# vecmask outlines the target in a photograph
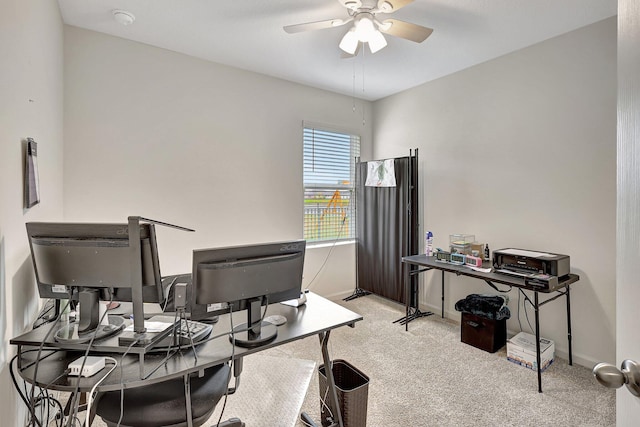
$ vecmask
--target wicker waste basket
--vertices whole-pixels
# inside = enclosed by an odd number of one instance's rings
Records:
[[[337,359],[332,362],[332,371],[342,415],[344,427],[365,427],[367,415],[368,390],[369,378],[359,370],[344,360]],[[319,366],[319,383],[322,426],[328,426],[331,413],[327,407],[331,407],[331,401],[328,391],[328,382],[324,365]],[[321,402],[325,401],[326,406]]]

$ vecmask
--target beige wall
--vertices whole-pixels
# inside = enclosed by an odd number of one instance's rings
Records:
[[[449,233],[475,233],[477,240],[489,242],[491,249],[510,247],[556,252],[570,255],[572,271],[582,277],[571,291],[575,361],[588,366],[597,361],[615,361],[615,230],[616,176],[616,18],[611,18],[387,98],[374,103],[374,156],[380,158],[404,154],[411,147],[419,147],[421,182],[424,203],[422,227],[435,233],[435,246],[447,248]],[[567,358],[566,320],[564,299],[540,308],[542,336],[555,340],[558,355]],[[460,320],[453,307],[457,300],[472,292],[485,293],[494,291],[480,281],[449,276],[445,305],[446,316]],[[427,273],[421,301],[440,314],[440,274]],[[513,334],[521,329],[517,319],[518,296],[515,290],[509,293],[512,317],[507,326]],[[529,330],[525,316],[521,312],[522,328]],[[533,325],[533,310],[529,308],[529,319]]]
[[[65,125],[64,213],[67,220],[122,221],[129,215],[139,215],[197,229],[195,234],[166,229],[158,231],[162,274],[191,271],[191,249],[302,238],[302,121],[306,120],[348,130],[361,135],[363,159],[371,152],[371,119],[367,116],[363,127],[361,110],[353,113],[352,98],[213,63],[165,50],[73,27],[66,26],[65,31]],[[328,271],[319,276],[312,290],[327,296],[347,294],[355,287],[354,245],[336,246],[326,267],[341,272],[338,280]],[[304,281],[316,274],[328,251],[309,249]]]
[[[165,230],[159,232],[163,274],[189,270],[191,248],[301,237],[301,124],[303,119],[353,130],[363,137],[362,159],[405,155],[408,148],[420,148],[424,227],[435,232],[437,246],[446,246],[448,233],[470,232],[494,247],[516,246],[571,254],[573,270],[582,277],[573,289],[574,351],[578,362],[614,361],[615,333],[615,19],[607,20],[374,103],[363,127],[361,110],[354,115],[350,98],[211,63],[163,50],[63,25],[55,2],[8,0],[0,9],[0,51],[4,65],[0,72],[0,312],[0,385],[5,389],[0,404],[4,425],[22,425],[25,415],[8,377],[8,362],[13,354],[9,339],[24,330],[34,318],[38,303],[24,230],[27,220],[66,220],[117,221],[133,213],[197,228],[195,235]],[[329,261],[310,287],[327,297],[349,294],[355,281],[353,244],[308,251],[304,283],[308,286],[330,253]],[[30,135],[38,141],[42,203],[29,210],[22,209],[23,140]],[[542,334],[556,340],[559,355],[566,356],[564,309],[561,301],[542,307]],[[461,286],[447,288],[447,314],[455,319],[454,302],[468,293],[489,291],[478,282],[449,278]],[[438,307],[439,284],[436,276],[428,277],[422,303]],[[513,318],[509,323],[511,331],[517,330],[516,293],[511,291]],[[372,134],[377,148],[372,154]]]
[[[63,73],[63,27],[57,3],[53,1],[36,1],[6,0],[0,7],[0,56],[2,63],[0,70],[0,343],[0,396],[1,425],[12,426],[24,425],[26,409],[15,392],[9,373],[9,362],[15,351],[8,341],[29,327],[37,312],[39,299],[35,288],[24,222],[38,220],[60,220],[62,215]],[[28,210],[23,209],[23,157],[24,143],[29,136],[37,140],[41,203]]]

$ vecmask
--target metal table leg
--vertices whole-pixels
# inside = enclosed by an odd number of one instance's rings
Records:
[[[328,352],[327,344],[329,339],[330,331],[326,331],[326,332],[319,334],[324,366],[330,392],[330,405],[332,408],[333,418],[334,422],[333,425],[342,427],[344,426],[336,388],[333,374],[331,366],[331,361]]]
[[[405,282],[406,293],[405,294],[406,301],[405,306],[405,316],[392,322],[394,323],[398,323],[405,326],[405,331],[408,331],[408,323],[416,319],[434,314],[431,311],[423,312],[419,309],[419,285],[417,277],[420,273],[430,270],[430,268],[419,270],[411,271],[410,267],[411,265],[407,263],[403,263]],[[414,296],[415,304],[415,308],[411,306],[412,295]],[[416,277],[415,283],[411,278]]]
[[[567,317],[568,339],[568,349],[569,361],[569,365],[572,365],[572,339],[571,322],[570,299],[570,285],[566,285],[566,295],[567,313]]]
[[[444,295],[445,289],[445,271],[443,270],[440,272],[442,273],[441,282],[441,318],[445,318],[444,313],[445,297]]]
[[[192,411],[191,404],[190,376],[186,373],[183,378],[184,382],[185,392],[186,414],[187,420],[187,427],[193,427]]]
[[[539,317],[539,307],[538,292],[534,290],[534,298],[535,320],[536,347],[537,374],[538,380],[538,389],[539,393],[542,393],[541,380],[541,350],[540,346]]]

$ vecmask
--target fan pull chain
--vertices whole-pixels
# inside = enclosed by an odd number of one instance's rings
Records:
[[[365,46],[363,46],[362,51],[362,92],[363,96],[362,111],[362,124],[364,127],[366,123],[365,116],[365,109],[366,105],[364,101],[365,87],[365,59],[366,51]]]
[[[354,60],[353,63],[353,73],[352,92],[352,103],[353,103],[352,107],[354,114],[356,111],[356,99],[355,95],[356,89],[356,64]]]

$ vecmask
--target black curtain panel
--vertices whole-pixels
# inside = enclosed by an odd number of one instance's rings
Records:
[[[417,195],[417,156],[411,156],[394,159],[396,187],[365,187],[367,175],[367,162],[357,163],[357,179],[356,196],[357,206],[357,286],[361,289],[404,304],[406,299],[403,269],[401,257],[417,254],[419,250]]]

